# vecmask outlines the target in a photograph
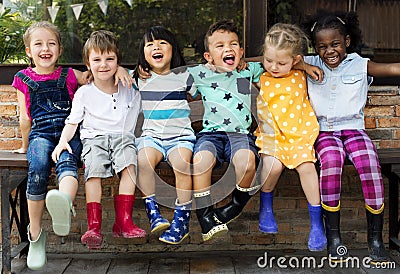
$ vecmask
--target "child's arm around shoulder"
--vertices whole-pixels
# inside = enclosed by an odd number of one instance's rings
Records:
[[[118,82],[121,81],[122,85],[125,86],[127,85],[130,88],[132,86],[133,80],[126,69],[120,66],[119,65],[117,71],[115,74],[115,85],[118,85]],[[79,85],[84,85],[90,83],[93,79],[92,73],[88,70],[83,72],[75,69],[73,69],[75,76],[77,79]]]
[[[323,80],[324,74],[323,70],[319,67],[317,66],[311,65],[305,62],[303,58],[301,58],[300,61],[293,66],[294,69],[297,69],[305,71],[307,74],[315,80],[320,82]]]
[[[367,71],[368,75],[376,77],[383,77],[396,76],[400,76],[400,63],[378,63],[370,61],[368,61],[367,66]]]

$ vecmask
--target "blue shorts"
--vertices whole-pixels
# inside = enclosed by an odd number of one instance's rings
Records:
[[[149,147],[156,149],[161,153],[166,161],[170,153],[174,150],[178,148],[186,148],[193,152],[194,145],[196,137],[192,135],[190,136],[180,136],[175,138],[167,139],[161,139],[155,138],[151,136],[144,136],[136,139],[136,145],[139,152],[142,148]]]
[[[194,154],[195,154],[201,151],[210,151],[215,157],[217,162],[215,167],[220,167],[225,161],[230,162],[238,150],[245,149],[252,151],[254,153],[257,167],[259,162],[259,157],[258,153],[259,149],[255,144],[256,137],[252,134],[235,133],[217,132],[201,132],[197,134],[197,138],[196,143],[194,149]]]

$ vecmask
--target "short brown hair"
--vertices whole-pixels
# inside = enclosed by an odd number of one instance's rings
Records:
[[[206,34],[204,39],[204,43],[205,51],[209,51],[208,38],[215,32],[219,30],[221,30],[235,33],[239,38],[239,32],[237,27],[233,21],[234,20],[228,19],[221,19],[210,26]]]
[[[87,66],[89,63],[89,55],[91,50],[100,50],[101,53],[108,52],[115,52],[117,56],[117,63],[120,64],[121,60],[121,54],[118,45],[118,41],[116,37],[112,32],[105,30],[99,30],[91,33],[90,37],[87,40],[83,48],[83,61]]]

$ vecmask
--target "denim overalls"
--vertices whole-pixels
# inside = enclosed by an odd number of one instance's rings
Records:
[[[54,164],[51,158],[51,154],[58,142],[66,120],[70,112],[72,102],[66,86],[66,80],[68,73],[68,68],[63,68],[59,80],[40,81],[36,82],[20,71],[16,74],[29,88],[30,100],[31,104],[30,111],[32,122],[31,130],[29,136],[29,145],[27,153],[27,158],[29,166],[27,188],[27,198],[30,200],[44,200],[47,192],[47,188],[51,169]],[[66,176],[72,176],[78,179],[78,165],[82,148],[82,145],[77,131],[74,136],[69,142],[73,152],[71,155],[66,149],[61,153],[60,157],[55,166],[55,171],[59,181]]]

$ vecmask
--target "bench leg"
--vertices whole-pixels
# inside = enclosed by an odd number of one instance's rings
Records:
[[[2,231],[2,273],[11,273],[11,252],[10,231],[10,206],[8,201],[9,197],[8,181],[9,175],[9,170],[3,170],[1,176],[0,186],[1,190],[1,209]]]
[[[399,178],[396,173],[392,172],[389,178],[389,248],[391,249],[400,250],[399,231],[399,216],[398,212],[399,208],[399,201],[398,203],[399,195]]]

